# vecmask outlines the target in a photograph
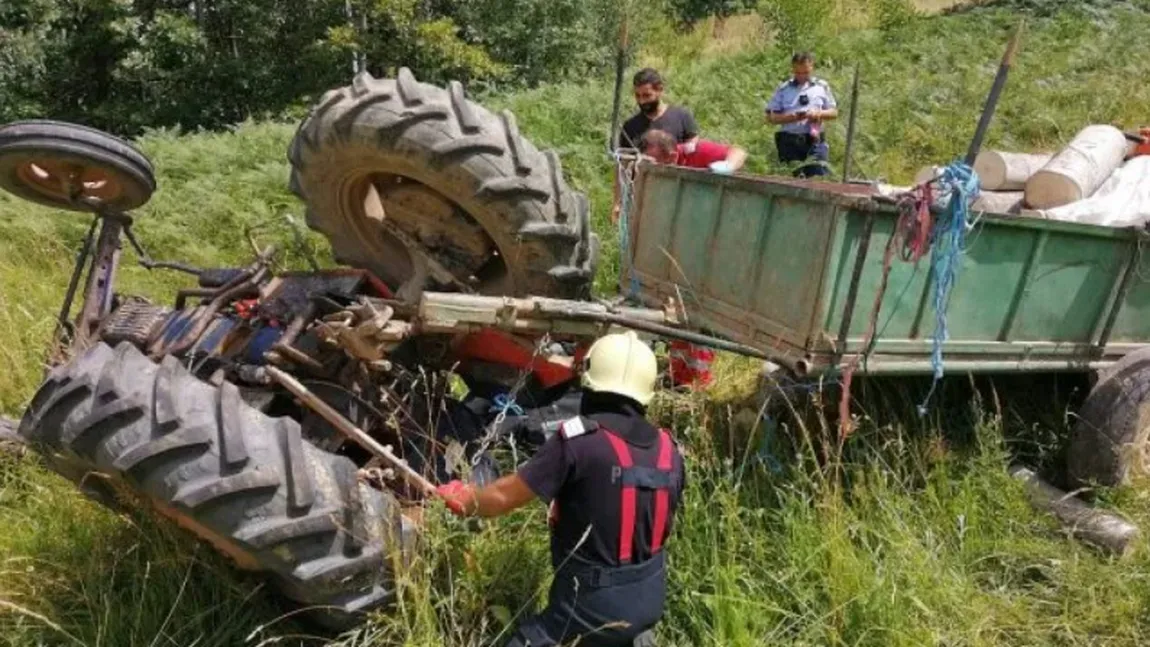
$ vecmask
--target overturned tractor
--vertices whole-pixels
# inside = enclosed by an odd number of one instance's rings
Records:
[[[595,337],[618,325],[676,335],[677,311],[619,307],[587,300],[598,248],[584,195],[569,190],[554,152],[541,152],[521,137],[511,113],[493,114],[466,99],[458,82],[443,89],[419,82],[404,68],[394,80],[358,75],[350,86],[326,93],[290,143],[291,188],[307,204],[307,224],[329,238],[341,270],[273,273],[269,248],[245,267],[204,269],[150,259],[137,237],[131,212],[146,202],[156,186],[151,163],[129,143],[89,128],[52,121],[19,122],[0,128],[0,186],[32,202],[95,215],[66,293],[48,373],[19,424],[19,434],[43,455],[50,468],[77,483],[87,494],[114,507],[125,489],[231,558],[239,567],[268,574],[284,597],[336,628],[356,622],[362,612],[386,607],[394,596],[394,573],[410,560],[429,480],[491,478],[498,470],[489,450],[508,438],[526,455],[578,406],[576,386],[581,355]],[[125,242],[150,269],[187,273],[196,283],[162,304],[116,292],[116,269]],[[450,375],[462,377],[467,395],[453,395]],[[509,401],[524,414],[505,419]]]

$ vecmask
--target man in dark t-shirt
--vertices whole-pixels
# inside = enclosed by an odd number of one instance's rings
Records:
[[[670,134],[678,144],[692,145],[698,140],[699,128],[691,112],[685,107],[671,105],[663,101],[663,81],[656,69],[644,68],[636,73],[633,78],[634,95],[639,111],[624,123],[616,141],[616,149],[641,149],[641,138],[650,129],[655,128]],[[618,174],[616,175],[613,192],[612,222],[618,222],[622,207]]]
[[[678,143],[686,143],[698,137],[699,129],[692,114],[687,108],[668,104],[662,100],[663,92],[663,81],[658,72],[650,68],[645,68],[636,73],[633,79],[634,96],[640,110],[624,123],[617,142],[617,148],[640,148],[639,141],[643,134],[650,128],[657,128],[672,135]]]
[[[669,432],[654,427],[643,417],[658,375],[655,354],[632,332],[602,336],[589,350],[580,415],[567,421],[518,472],[479,489],[456,480],[439,488],[439,494],[456,515],[501,516],[537,498],[551,504],[551,557],[555,573],[546,610],[522,623],[506,647],[542,647],[577,642],[581,645],[607,647],[649,644],[650,629],[661,619],[666,599],[665,543],[670,535],[685,483],[684,460]]]

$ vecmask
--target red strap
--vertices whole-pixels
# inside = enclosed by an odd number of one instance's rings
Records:
[[[637,495],[635,486],[623,486],[621,500],[621,520],[618,557],[621,564],[626,564],[631,561],[634,530],[636,523],[636,511]],[[632,467],[632,457],[629,449],[624,441],[616,435],[606,430],[602,430],[603,435],[608,439],[613,448],[621,468],[626,469]]]
[[[654,522],[650,547],[652,556],[661,550],[668,516],[669,502],[669,493],[667,489],[661,488],[655,492],[655,505]],[[657,469],[668,472],[672,471],[672,443],[669,433],[664,429],[660,429],[660,441],[657,463]]]

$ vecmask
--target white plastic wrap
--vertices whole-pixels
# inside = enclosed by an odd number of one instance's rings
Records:
[[[1142,225],[1150,221],[1150,156],[1139,156],[1128,161],[1110,176],[1090,197],[1055,208],[1034,210],[1026,209],[1022,213],[1026,215],[1066,221],[1114,227],[1124,227]]]

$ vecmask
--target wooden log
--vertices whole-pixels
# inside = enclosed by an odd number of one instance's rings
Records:
[[[1022,191],[1029,179],[1052,159],[1053,154],[1032,154],[995,151],[983,151],[977,156],[973,167],[980,180],[980,188],[985,191]]]
[[[914,180],[914,184],[917,186],[931,181],[937,178],[942,173],[942,167],[932,165],[921,167],[916,174]]]
[[[1140,535],[1138,527],[1114,514],[1091,507],[1079,499],[1044,482],[1035,472],[1023,466],[1016,465],[1009,469],[1010,475],[1024,483],[1032,503],[1035,507],[1052,513],[1060,520],[1071,536],[1089,543],[1115,555],[1126,556],[1132,552]]]
[[[1023,192],[1019,191],[1005,192],[984,191],[980,192],[979,196],[972,204],[971,209],[976,212],[986,212],[1002,214],[1016,214],[1020,210],[1023,199]]]
[[[1091,125],[1081,130],[1071,142],[1028,180],[1025,187],[1025,203],[1033,209],[1048,209],[1068,204],[1091,196],[1123,163],[1128,147],[1128,143],[1122,131],[1110,125]]]

